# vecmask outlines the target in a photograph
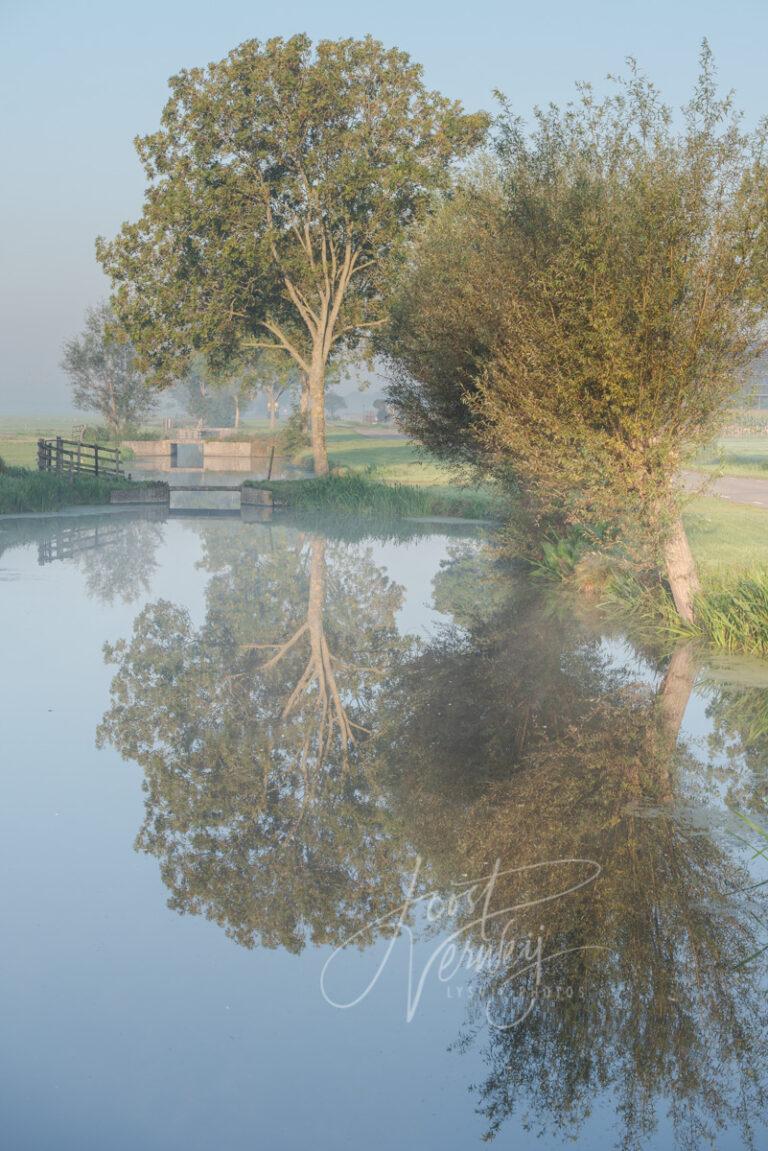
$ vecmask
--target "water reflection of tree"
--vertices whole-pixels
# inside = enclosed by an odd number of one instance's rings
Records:
[[[142,516],[121,521],[98,546],[82,548],[73,558],[85,577],[88,594],[109,606],[117,601],[129,604],[148,593],[157,567],[157,551],[162,542],[164,529],[162,520]]]
[[[111,740],[125,756],[137,760],[145,771],[146,815],[137,846],[159,858],[173,908],[208,915],[245,946],[258,942],[298,950],[309,935],[316,943],[344,938],[398,900],[401,868],[392,864],[398,849],[388,838],[386,814],[361,752],[383,667],[399,644],[394,619],[402,594],[364,550],[273,527],[248,536],[207,529],[204,564],[211,570],[205,624],[195,629],[187,613],[166,602],[149,605],[136,620],[132,639],[113,647],[108,655],[117,665],[111,705],[100,729],[100,740]]]
[[[478,1097],[491,1136],[514,1114],[536,1129],[578,1137],[597,1099],[607,1099],[621,1120],[616,1140],[629,1149],[651,1138],[663,1105],[678,1144],[697,1148],[726,1122],[737,1125],[745,1144],[764,1103],[765,1009],[750,972],[735,965],[754,948],[747,905],[731,893],[745,881],[730,845],[703,826],[715,792],[724,787],[760,804],[764,797],[754,762],[746,789],[744,755],[727,758],[717,776],[708,775],[679,732],[697,668],[692,648],[681,648],[642,675],[630,670],[595,630],[575,617],[570,605],[491,567],[460,547],[436,583],[441,610],[459,621],[419,650],[396,633],[400,591],[362,548],[277,526],[245,533],[210,524],[203,529],[205,568],[210,572],[205,621],[196,628],[187,613],[165,601],[148,606],[137,619],[132,638],[111,651],[117,669],[101,734],[145,770],[146,816],[137,844],[158,858],[173,908],[211,917],[239,942],[300,949],[306,940],[339,943],[398,904],[418,851],[427,887],[449,892],[461,877],[486,875],[497,858],[513,866],[572,856],[595,859],[603,869],[597,883],[516,918],[517,936],[544,928],[545,952],[568,952],[545,972],[546,986],[566,988],[565,997],[540,1004],[514,1028],[534,990],[531,974],[512,981],[509,967],[479,975],[472,1009],[457,1048],[481,1044],[490,1066]],[[542,891],[507,875],[498,883],[493,910]],[[746,748],[749,741],[743,711],[730,704],[718,723]],[[504,917],[491,930],[491,944],[505,925]],[[486,1010],[501,1027],[487,1028]]]
[[[64,562],[76,565],[84,575],[89,596],[109,605],[119,600],[128,605],[148,592],[157,567],[156,554],[163,537],[163,521],[167,515],[163,509],[149,508],[126,515],[108,515],[75,517],[41,524],[35,521],[21,522],[0,534],[0,558],[5,550],[33,543],[37,545],[38,563],[42,566],[52,563]]]
[[[754,946],[748,911],[731,894],[745,878],[725,845],[686,818],[692,802],[707,803],[705,784],[692,753],[677,737],[696,668],[691,649],[680,649],[668,662],[659,686],[613,668],[608,649],[550,600],[516,595],[505,610],[467,633],[448,633],[410,663],[381,709],[377,741],[388,794],[405,819],[405,834],[430,862],[434,879],[447,889],[458,877],[487,875],[496,858],[508,867],[570,857],[594,859],[604,868],[597,883],[567,897],[515,916],[515,935],[543,933],[546,953],[565,952],[544,974],[552,1001],[544,999],[518,1025],[536,989],[533,971],[515,979],[516,965],[478,977],[472,1017],[458,1047],[484,1042],[490,1071],[477,1090],[491,1137],[513,1113],[536,1131],[577,1137],[599,1096],[608,1096],[623,1125],[617,1140],[624,1147],[643,1146],[665,1106],[677,1144],[696,1148],[727,1122],[739,1125],[745,1143],[765,1101],[763,1082],[766,1010],[752,974],[733,968]],[[546,882],[509,875],[499,880],[491,912],[546,893]],[[509,916],[490,922],[490,944],[497,945]]]

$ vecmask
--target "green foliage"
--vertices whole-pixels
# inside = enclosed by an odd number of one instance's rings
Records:
[[[482,171],[470,173],[454,195],[417,231],[411,257],[400,270],[390,297],[389,323],[378,340],[380,351],[388,357],[393,379],[388,395],[402,426],[435,455],[452,462],[485,463],[479,421],[470,404],[503,325],[509,257],[499,176],[488,161]]]
[[[338,419],[340,414],[347,406],[346,400],[343,396],[327,390],[325,400],[325,406],[328,417],[333,420]]]
[[[725,651],[763,657],[768,657],[768,572],[758,571],[722,579],[718,584],[705,588],[695,599],[695,623],[685,623],[678,617],[668,590],[663,586],[638,579],[634,573],[625,570],[613,574],[604,597],[605,606],[617,608],[642,634],[661,633],[672,639],[696,639]]]
[[[485,114],[465,115],[460,105],[424,88],[420,68],[398,49],[386,49],[373,38],[311,42],[307,36],[246,41],[217,63],[182,71],[170,80],[171,93],[158,130],[136,144],[149,183],[141,220],[124,226],[114,242],[98,241],[98,257],[115,284],[115,306],[153,380],[164,386],[180,376],[195,350],[220,366],[250,348],[282,349],[309,380],[316,464],[326,468],[323,401],[325,368],[335,349],[354,344],[383,319],[382,296],[390,262],[404,244],[407,226],[424,214],[434,193],[449,186],[453,165],[480,142],[488,125]]]
[[[307,417],[297,409],[290,416],[281,430],[278,440],[278,445],[280,453],[292,460],[296,461],[306,454],[310,446],[310,438],[307,428]]]
[[[674,480],[682,461],[708,439],[723,418],[750,362],[765,347],[767,206],[765,131],[745,132],[730,100],[717,97],[710,51],[704,46],[699,80],[679,134],[656,89],[634,67],[615,93],[600,101],[585,87],[574,105],[538,110],[531,131],[505,107],[500,118],[496,166],[471,182],[426,229],[401,282],[394,308],[390,353],[402,368],[392,396],[404,425],[447,458],[477,460],[505,480],[530,534],[538,539],[599,521],[606,525],[605,543],[620,539],[644,563],[655,564],[679,506]]]
[[[718,589],[703,594],[697,601],[695,631],[717,646],[729,651],[740,651],[764,657],[768,655],[768,573],[761,571],[738,578]]]
[[[583,535],[578,532],[573,532],[568,535],[543,541],[541,547],[542,554],[541,559],[534,567],[535,574],[558,580],[563,580],[574,574],[578,564],[584,553],[585,543]]]

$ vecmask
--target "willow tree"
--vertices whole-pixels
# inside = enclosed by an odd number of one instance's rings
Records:
[[[508,482],[536,535],[578,529],[647,567],[665,568],[679,613],[690,620],[698,583],[682,525],[677,479],[681,466],[713,433],[764,343],[766,226],[768,211],[764,129],[746,132],[730,102],[717,96],[709,51],[705,44],[698,85],[679,122],[635,68],[616,91],[599,101],[588,87],[574,104],[537,111],[529,128],[505,109],[499,121],[497,180],[490,190],[478,186],[446,211],[453,215],[429,229],[405,279],[395,311],[392,351],[407,370],[394,395],[407,426],[453,456],[465,457],[468,450]],[[457,290],[469,302],[469,318],[437,306],[420,263],[435,270],[443,298]],[[459,348],[446,369],[446,329]],[[473,292],[463,280],[457,262],[465,264]]]
[[[353,345],[382,321],[382,293],[387,264],[404,239],[406,228],[424,213],[434,193],[450,184],[452,166],[481,141],[488,123],[484,114],[466,115],[460,105],[424,87],[421,68],[398,49],[388,49],[372,38],[317,42],[315,48],[304,34],[286,40],[246,41],[218,63],[181,72],[170,80],[171,94],[157,132],[136,142],[148,181],[142,217],[125,225],[113,242],[98,241],[98,256],[116,288],[115,306],[152,378],[159,385],[172,382],[193,350],[219,361],[249,348],[278,348],[291,357],[308,384],[315,469],[319,475],[328,472],[323,401],[326,364],[340,344]]]

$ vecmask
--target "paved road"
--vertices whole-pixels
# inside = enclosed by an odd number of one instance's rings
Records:
[[[705,485],[703,494],[712,494],[734,502],[756,506],[768,509],[768,479],[739,476],[722,476],[712,479],[706,473],[687,471],[682,474],[683,484],[688,491],[696,491]]]

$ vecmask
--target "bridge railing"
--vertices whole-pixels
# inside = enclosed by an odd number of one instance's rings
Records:
[[[120,449],[55,437],[38,440],[38,470],[56,472],[73,478],[77,475],[89,475],[107,478],[123,478]]]

